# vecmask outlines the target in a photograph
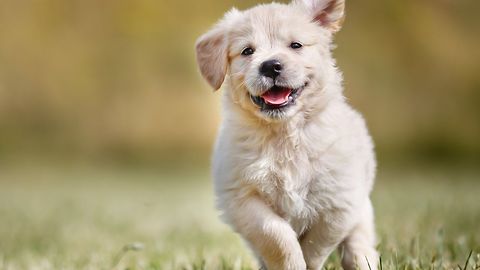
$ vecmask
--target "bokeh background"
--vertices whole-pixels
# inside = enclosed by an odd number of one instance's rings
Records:
[[[210,152],[220,118],[219,92],[213,93],[202,79],[195,65],[194,40],[233,6],[243,9],[260,2],[248,0],[161,1],[147,0],[0,0],[0,187],[4,200],[0,207],[9,227],[0,231],[0,236],[10,235],[10,241],[0,241],[0,266],[21,267],[23,253],[35,263],[51,252],[52,239],[61,239],[69,247],[68,233],[56,235],[70,217],[59,215],[54,208],[68,202],[64,213],[75,213],[99,208],[99,216],[111,215],[129,231],[129,212],[117,214],[117,204],[137,203],[144,195],[129,199],[127,190],[137,187],[166,193],[169,187],[180,182],[206,190],[204,208],[215,220],[208,171]],[[379,0],[357,1],[347,1],[347,18],[342,31],[337,34],[335,56],[344,75],[347,100],[365,116],[377,147],[380,178],[394,186],[408,178],[413,179],[410,192],[418,182],[428,190],[430,181],[444,178],[445,190],[456,187],[460,177],[466,191],[479,192],[480,138],[480,0]],[[92,223],[86,215],[75,215],[80,228],[111,228],[108,222]],[[27,234],[28,229],[16,225],[32,222],[40,233],[50,228],[52,235]],[[467,214],[465,224],[475,224],[480,221],[478,214]],[[176,200],[161,213],[183,215],[175,209]],[[102,198],[97,205],[83,208],[83,201],[96,201],[98,196]],[[97,185],[105,185],[105,194],[90,193]],[[479,246],[478,235],[468,244],[464,250]],[[111,250],[129,240],[117,239]],[[122,186],[125,193],[114,193],[118,185]],[[473,235],[473,229],[456,227]],[[39,247],[37,251],[29,250],[33,242]],[[474,198],[473,192],[458,197]],[[89,263],[92,257],[78,255]],[[46,207],[31,208],[44,202]],[[173,187],[181,197],[184,192]],[[150,231],[143,229],[145,239]],[[155,243],[168,241],[161,237]],[[157,196],[151,193],[152,204]],[[144,209],[155,220],[155,215]],[[156,231],[153,220],[151,230]],[[221,226],[226,235],[230,232]]]
[[[75,0],[1,0],[0,8],[0,155],[2,159],[21,155],[71,159],[77,158],[160,164],[162,160],[189,158],[200,162],[208,156],[219,120],[218,93],[213,94],[198,74],[194,60],[194,43],[196,38],[205,31],[231,7],[247,8],[259,1],[185,1],[121,0],[115,1]],[[458,0],[386,1],[350,1],[347,6],[347,19],[343,30],[337,34],[335,55],[345,76],[346,94],[352,104],[366,116],[381,158],[461,162],[478,159],[480,151],[480,49],[480,22],[477,15],[480,5],[478,1]]]

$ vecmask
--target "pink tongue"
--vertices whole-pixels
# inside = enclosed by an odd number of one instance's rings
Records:
[[[280,105],[286,103],[291,92],[291,89],[286,88],[283,88],[279,89],[270,90],[261,95],[261,96],[267,104],[276,105]]]

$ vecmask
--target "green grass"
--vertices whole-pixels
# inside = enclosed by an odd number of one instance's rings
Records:
[[[3,168],[0,172],[0,269],[233,269],[255,269],[255,262],[242,242],[229,228],[220,222],[213,207],[212,189],[207,172],[164,173],[144,170],[75,168],[58,170],[49,167],[26,170]],[[408,173],[404,171],[388,171],[379,175],[373,196],[376,211],[379,240],[378,248],[382,254],[382,269],[480,269],[480,174],[455,172],[443,173],[431,171],[427,172]],[[333,255],[326,265],[326,269],[340,269],[338,255]],[[472,250],[472,254],[467,263],[467,257]]]

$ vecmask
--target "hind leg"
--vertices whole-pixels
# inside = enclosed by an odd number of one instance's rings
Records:
[[[378,262],[378,254],[375,248],[376,241],[375,238],[375,230],[374,223],[373,210],[370,200],[368,204],[364,209],[363,214],[359,222],[344,240],[342,244],[343,252],[342,265],[345,270],[353,270],[358,268],[361,270],[376,270]]]

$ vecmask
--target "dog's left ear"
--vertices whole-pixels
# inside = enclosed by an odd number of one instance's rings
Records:
[[[345,0],[294,0],[293,3],[303,6],[311,15],[313,20],[325,28],[329,29],[333,32],[337,32],[341,27],[343,23],[345,15]]]
[[[212,29],[197,40],[196,47],[196,53],[198,65],[202,75],[212,87],[216,90],[220,88],[224,80],[227,70],[227,43],[224,30],[222,26],[218,25]]]

